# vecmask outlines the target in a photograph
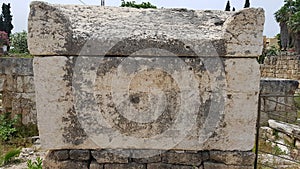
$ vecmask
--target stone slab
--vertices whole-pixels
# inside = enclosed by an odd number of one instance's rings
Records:
[[[52,56],[34,58],[34,67],[39,128],[41,141],[44,148],[55,149],[144,149],[167,150],[171,149],[180,150],[233,150],[248,151],[254,147],[255,132],[259,86],[259,66],[254,58],[231,58],[223,59],[218,57],[212,58],[181,58],[167,57],[161,58],[133,57],[73,57]]]
[[[205,11],[181,9],[142,9],[80,5],[56,5],[38,1],[30,3],[31,8],[28,21],[28,45],[31,54],[38,56],[61,56],[80,55],[83,47],[89,55],[110,55],[121,56],[136,55],[135,52],[141,49],[157,48],[167,50],[174,53],[178,56],[212,56],[217,53],[219,56],[238,57],[256,57],[261,55],[263,42],[263,38],[264,12],[262,8],[249,8],[236,12],[230,12],[206,10]],[[157,56],[152,51],[146,56]]]
[[[234,165],[228,165],[220,163],[205,162],[204,165],[204,169],[254,169],[254,166],[250,166]]]
[[[33,74],[33,70],[32,63],[33,59],[31,58],[0,58],[0,74],[5,75],[16,75],[23,76],[21,75],[28,76],[32,76]]]

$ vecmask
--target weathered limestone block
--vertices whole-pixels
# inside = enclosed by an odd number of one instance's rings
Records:
[[[155,149],[169,149],[170,145],[177,149],[190,150],[208,150],[212,149],[227,150],[239,150],[246,151],[253,148],[257,107],[257,99],[259,87],[259,73],[258,64],[250,59],[226,59],[222,62],[225,66],[213,65],[208,64],[211,58],[194,58],[179,59],[185,64],[179,65],[178,70],[184,70],[187,66],[192,69],[191,74],[184,72],[178,74],[172,66],[180,60],[166,57],[162,59],[144,58],[127,58],[128,62],[138,62],[134,59],[138,59],[142,64],[135,63],[135,67],[128,69],[126,64],[119,66],[120,74],[117,79],[113,79],[121,58],[111,57],[104,60],[99,57],[93,57],[83,58],[75,63],[74,57],[54,57],[36,57],[34,61],[35,79],[37,94],[37,102],[40,135],[44,147],[53,149],[62,148],[70,149],[75,148],[89,149],[106,148],[118,148]],[[166,69],[170,69],[169,75],[160,70],[136,72],[134,71],[150,65],[157,64],[158,59]],[[176,117],[176,112],[186,120],[179,124],[182,130],[166,130],[173,121],[167,120]],[[122,102],[128,104],[133,104],[132,111],[138,110],[144,116],[136,116],[132,113],[113,107]],[[157,105],[156,111],[160,112],[167,107],[166,111],[161,114],[153,114],[148,104]],[[161,136],[151,140],[146,145],[144,137],[151,137],[156,135]],[[166,94],[162,96],[158,91],[151,91],[151,88],[156,88]],[[143,121],[148,123],[141,125],[134,121]],[[125,116],[130,119],[135,119],[132,121],[126,121]],[[151,122],[153,117],[157,119],[155,123]],[[115,133],[115,129],[119,130],[122,134]],[[191,128],[191,123],[198,127]],[[205,62],[207,67],[201,67]],[[147,80],[151,84],[144,84]],[[96,78],[93,80],[93,71]],[[199,98],[201,102],[194,101]],[[81,73],[88,75],[83,77]],[[165,104],[163,99],[168,100]],[[204,111],[208,113],[205,117]],[[180,133],[171,134],[176,131]],[[150,101],[145,98],[150,97]],[[49,140],[51,134],[53,138]],[[75,71],[79,68],[80,72]],[[99,65],[92,63],[101,63]],[[212,66],[214,71],[210,70]]]
[[[56,161],[61,161],[69,159],[69,150],[60,150],[56,151],[52,151],[48,152],[47,157],[45,158]]]
[[[147,165],[147,169],[159,169],[157,168],[166,169],[194,169],[197,167],[191,166],[176,165],[161,163],[152,163]]]
[[[204,159],[201,153],[193,153],[195,154],[189,153],[166,153],[165,155],[164,153],[162,160],[164,163],[175,164],[187,165],[196,166],[200,166]]]
[[[83,161],[85,160],[89,160],[91,155],[89,150],[70,150],[69,155],[70,155],[70,159],[75,160]]]
[[[104,165],[103,164],[99,164],[95,161],[92,161],[89,167],[89,169],[104,169]]]
[[[28,41],[31,54],[48,56],[55,55],[79,55],[81,49],[90,38],[96,38],[98,44],[101,44],[102,48],[97,48],[96,52],[89,53],[92,55],[128,55],[133,54],[125,48],[129,47],[133,49],[152,48],[154,43],[157,48],[166,48],[172,51],[176,51],[179,56],[200,56],[189,49],[197,48],[200,50],[205,46],[208,40],[213,44],[219,55],[226,56],[243,56],[256,57],[260,55],[262,50],[262,35],[264,20],[264,12],[262,8],[257,9],[251,8],[235,12],[211,11],[204,11],[181,9],[150,9],[144,10],[129,8],[71,5],[54,5],[43,2],[32,2],[28,28]],[[121,46],[116,50],[108,50],[117,43]],[[203,50],[204,56],[212,53]],[[126,40],[126,44],[121,42]]]
[[[204,165],[204,169],[254,169],[254,167],[253,166],[249,166],[235,165],[228,165],[220,163],[205,162]]]
[[[130,168],[134,169],[143,168],[204,168],[241,167],[248,166],[253,161],[252,154],[247,152],[254,147],[255,132],[260,74],[256,57],[262,53],[262,34],[264,19],[263,10],[251,8],[235,12],[211,11],[200,11],[181,9],[140,9],[109,7],[65,5],[52,5],[42,2],[32,2],[29,23],[28,41],[31,53],[35,55],[34,66],[39,130],[42,146],[47,149],[70,149],[68,159],[60,164],[83,160],[91,162],[89,167],[109,169]],[[90,159],[76,156],[77,149],[90,151]],[[60,162],[49,159],[47,166],[55,166]],[[225,153],[221,156],[215,151],[210,160],[209,153],[217,150]],[[206,161],[217,161],[221,163],[212,165]],[[228,151],[240,151],[241,153],[232,154]]]
[[[278,121],[272,120],[268,120],[268,121],[270,128],[271,128],[284,133],[290,136],[291,137],[295,138],[300,139],[300,127],[297,125],[286,123]],[[287,140],[289,140],[288,138]]]
[[[126,169],[124,168],[129,169],[146,169],[146,165],[144,164],[139,164],[132,163],[128,164],[106,164],[105,163],[104,168],[113,169]]]
[[[88,169],[88,162],[78,161],[70,161],[72,160],[64,161],[58,161],[60,162],[48,160],[47,159],[43,161],[43,168],[48,169]]]
[[[31,76],[33,75],[33,71],[32,62],[33,60],[30,58],[1,58],[0,61],[0,74],[12,75],[27,76]]]
[[[92,156],[97,162],[101,164],[104,163],[128,163],[128,158],[121,155],[117,153],[110,152],[103,150],[98,150],[98,151],[96,150],[91,152]]]
[[[252,152],[233,152],[215,151],[211,151],[210,154],[210,160],[211,160],[217,163],[223,163],[227,165],[240,165],[242,164],[246,166],[252,166],[255,156],[256,155]]]

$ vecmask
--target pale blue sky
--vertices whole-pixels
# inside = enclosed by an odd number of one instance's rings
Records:
[[[194,9],[207,9],[224,10],[227,0],[184,0],[180,1],[170,0],[144,0],[144,2],[150,2],[155,5],[159,7],[171,8],[172,7]],[[268,36],[268,37],[272,37],[278,33],[279,33],[279,27],[274,18],[274,12],[280,8],[283,4],[283,0],[250,0],[251,7],[261,7],[265,9],[266,15],[266,20],[264,34]],[[31,0],[0,0],[0,3],[11,3],[12,8],[13,20],[14,27],[13,32],[19,32],[23,30],[27,30],[27,21],[29,10],[29,5]],[[73,4],[81,4],[80,0],[43,0],[50,3]],[[231,4],[231,7],[235,7],[237,11],[238,10],[243,8],[245,0],[230,0]],[[122,0],[105,0],[105,6],[120,6]],[[100,5],[100,0],[81,0],[87,4],[92,5]],[[142,0],[134,0],[138,3],[142,2]]]

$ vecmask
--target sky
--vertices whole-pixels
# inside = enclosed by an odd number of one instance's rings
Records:
[[[224,10],[227,2],[227,0],[183,0],[179,1],[171,0],[134,0],[138,3],[145,2],[150,2],[158,7],[171,8],[183,8],[199,10],[204,10],[208,9],[213,10]],[[284,0],[250,0],[251,7],[259,7],[264,8],[266,17],[264,33],[267,37],[272,37],[279,33],[279,24],[275,21],[274,17],[274,13],[284,4]],[[14,27],[13,32],[19,32],[23,30],[27,31],[27,20],[29,12],[29,7],[31,0],[0,0],[0,4],[5,3],[11,3],[11,9],[13,17],[13,23]],[[100,5],[101,0],[39,0],[44,1],[51,3],[70,4],[82,4],[82,2],[89,5]],[[239,10],[243,8],[245,0],[230,0],[231,7],[235,7],[236,10]],[[105,0],[105,6],[120,6],[122,0]]]

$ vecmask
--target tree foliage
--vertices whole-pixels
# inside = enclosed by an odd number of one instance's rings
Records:
[[[250,6],[250,0],[246,0],[244,6],[244,8],[249,8]]]
[[[122,7],[126,7],[139,8],[137,9],[141,8],[145,8],[144,9],[148,8],[152,8],[156,9],[157,8],[154,4],[153,6],[150,2],[143,2],[140,4],[136,4],[136,2],[134,1],[128,1],[122,0],[121,8]]]
[[[20,32],[12,34],[10,38],[12,50],[11,48],[10,52],[15,53],[29,53],[28,49],[27,38],[27,32],[25,31],[21,32]]]
[[[7,4],[3,3],[2,6],[2,14],[0,16],[0,31],[5,31],[8,35],[9,37],[13,28],[12,21],[12,17],[10,9],[11,7],[9,3]]]
[[[231,7],[230,6],[230,1],[228,0],[225,8],[225,11],[230,11]]]
[[[284,0],[285,4],[277,11],[274,13],[276,21],[280,23],[281,45],[284,50],[285,50],[290,46],[294,46],[296,50],[297,53],[300,53],[300,0]]]

